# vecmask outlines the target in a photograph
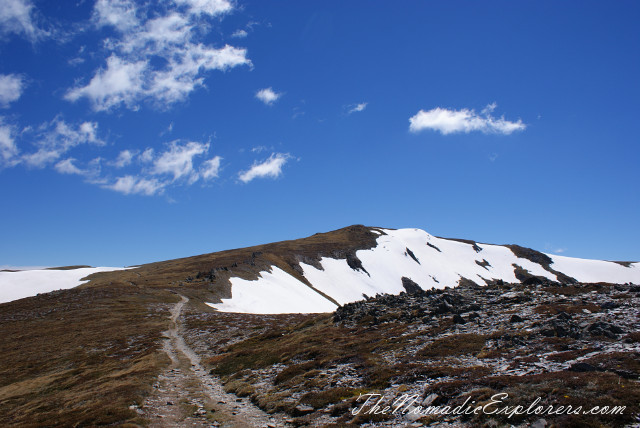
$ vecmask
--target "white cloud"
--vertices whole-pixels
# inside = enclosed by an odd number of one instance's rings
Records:
[[[72,163],[77,159],[72,158],[68,158],[59,162],[55,165],[55,169],[60,173],[65,174],[69,174],[84,175],[85,171],[80,169]]]
[[[24,82],[22,77],[14,74],[10,74],[8,75],[0,75],[0,107],[8,107],[9,104],[19,99],[21,95],[23,90]]]
[[[232,38],[245,38],[248,36],[248,32],[246,30],[242,29],[238,29],[233,33],[231,35]]]
[[[192,14],[205,14],[213,16],[219,15],[230,12],[233,8],[232,4],[227,0],[175,0],[177,4],[185,5],[188,6],[189,10]]]
[[[290,157],[290,154],[274,153],[267,159],[261,163],[255,162],[254,163],[249,170],[240,173],[239,176],[240,181],[247,183],[256,178],[262,178],[266,177],[275,178],[279,177],[282,173],[282,168],[286,163]]]
[[[147,148],[147,149],[143,151],[139,158],[142,162],[147,163],[151,162],[153,160],[154,156],[154,149],[152,148]]]
[[[98,124],[94,122],[84,122],[75,127],[56,117],[53,121],[46,123],[39,128],[35,139],[38,150],[35,152],[23,155],[22,158],[28,165],[35,167],[43,167],[50,163],[55,161],[70,150],[78,145],[85,144],[104,145],[104,141],[100,139],[97,135]]]
[[[0,34],[4,35],[13,33],[18,34],[22,34],[33,42],[47,34],[47,33],[38,27],[34,22],[32,11],[35,8],[30,0],[0,0]]]
[[[131,164],[134,157],[135,157],[136,153],[130,150],[124,150],[119,153],[119,154],[117,158],[113,163],[112,161],[112,165],[117,168],[122,168],[127,166]]]
[[[209,48],[202,45],[191,45],[188,50],[181,51],[177,60],[171,58],[166,69],[161,71],[156,71],[149,74],[148,88],[141,89],[141,94],[152,97],[157,101],[168,105],[184,100],[196,88],[203,85],[204,78],[198,77],[202,71],[215,70],[225,71],[236,66],[251,63],[246,57],[246,50],[237,48],[227,45],[220,49]]]
[[[2,116],[0,118],[0,166],[12,166],[19,161],[16,158],[18,151],[15,141],[14,133],[14,129],[12,126],[4,124]]]
[[[351,114],[357,112],[359,112],[364,111],[368,104],[367,102],[364,102],[362,103],[355,104],[348,106],[348,110],[347,114]]]
[[[207,180],[218,177],[222,159],[220,156],[216,156],[213,158],[203,162],[200,168],[200,176],[205,180]]]
[[[73,89],[68,92],[65,96],[66,100],[75,101],[82,97],[86,97],[90,99],[95,110],[107,110],[122,103],[131,108],[135,108],[135,104],[143,90],[143,75],[147,66],[146,61],[141,61],[134,63],[129,63],[114,55],[107,59],[107,68],[97,72],[90,82],[86,86]]]
[[[271,105],[281,97],[283,93],[278,93],[274,91],[270,86],[269,88],[265,88],[260,90],[256,92],[255,97],[267,105]]]
[[[68,158],[60,161],[55,164],[54,169],[61,174],[80,175],[88,179],[89,182],[96,184],[103,183],[104,179],[99,178],[101,170],[100,161],[101,163],[101,158],[96,158],[90,161],[85,169],[80,168],[75,164],[77,160],[74,158]]]
[[[494,118],[491,114],[497,106],[494,102],[483,109],[480,115],[472,109],[453,110],[437,107],[428,111],[421,110],[415,115],[409,119],[410,123],[410,131],[415,133],[428,129],[438,131],[445,135],[453,133],[468,133],[474,131],[479,131],[485,133],[495,133],[508,135],[516,131],[524,130],[526,126],[520,119],[516,122],[508,121],[504,117]]]
[[[170,149],[159,156],[153,163],[152,173],[158,175],[168,174],[173,176],[173,181],[177,180],[184,177],[188,177],[191,183],[196,181],[199,176],[194,170],[193,165],[193,158],[206,152],[209,148],[209,144],[190,142],[182,146],[175,142],[170,144]]]
[[[232,11],[232,4],[225,0],[176,0],[174,6],[162,10],[161,14],[147,10],[150,5],[137,5],[129,0],[99,0],[94,9],[94,21],[98,27],[109,26],[119,31],[119,36],[106,40],[105,45],[110,53],[105,67],[97,70],[89,82],[85,84],[80,83],[66,93],[65,98],[73,102],[85,97],[91,102],[94,110],[103,111],[122,106],[137,111],[141,102],[148,101],[160,108],[167,108],[174,103],[184,101],[195,89],[204,85],[205,73],[212,70],[225,71],[241,65],[252,65],[247,56],[247,50],[228,45],[218,48],[203,44],[200,40],[204,37],[202,15],[213,17]]]
[[[102,187],[116,191],[127,195],[132,194],[141,194],[149,196],[162,193],[167,183],[158,180],[154,178],[150,179],[127,175],[126,176],[118,177],[114,183],[102,186]]]
[[[134,3],[128,0],[98,0],[94,7],[93,16],[98,26],[112,26],[122,32],[126,31],[137,26],[139,22],[136,15],[137,9]]]

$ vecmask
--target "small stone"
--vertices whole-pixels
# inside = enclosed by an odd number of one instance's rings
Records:
[[[524,320],[523,318],[516,314],[515,314],[511,316],[510,321],[512,323],[516,323],[523,322]]]
[[[530,428],[545,428],[548,424],[546,420],[541,418],[537,420],[530,425]]]
[[[453,322],[457,324],[464,324],[467,322],[461,315],[457,314],[456,313],[453,317]]]
[[[433,393],[429,395],[423,400],[422,405],[424,407],[429,406],[438,398],[438,394],[434,393]]]
[[[590,364],[583,362],[579,362],[571,365],[569,369],[570,371],[579,372],[588,372],[597,371],[598,369],[594,366]]]
[[[313,412],[314,410],[314,408],[310,406],[302,404],[295,406],[295,410],[297,414],[302,415],[308,414]]]
[[[408,421],[410,422],[414,422],[421,418],[423,416],[420,412],[419,410],[412,406],[403,410],[404,412],[403,418]]]

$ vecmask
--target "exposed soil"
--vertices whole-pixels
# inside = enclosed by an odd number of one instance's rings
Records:
[[[180,322],[180,317],[184,307],[189,299],[181,295],[181,300],[171,308],[170,328],[162,334],[167,338],[164,342],[163,350],[171,360],[171,364],[159,375],[158,380],[154,385],[154,393],[146,399],[140,412],[149,419],[150,427],[173,427],[180,426],[203,427],[251,427],[284,426],[285,424],[278,415],[269,415],[254,405],[250,401],[225,392],[219,380],[203,369],[199,358],[185,342],[182,334],[183,328]]]

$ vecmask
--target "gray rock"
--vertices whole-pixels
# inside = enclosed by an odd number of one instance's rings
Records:
[[[425,398],[421,404],[423,405],[421,406],[429,406],[439,397],[438,394],[434,393],[432,393]]]
[[[300,404],[295,407],[295,410],[296,414],[301,415],[305,415],[314,412],[314,408],[310,406],[302,404]]]
[[[548,424],[546,420],[541,418],[537,420],[530,425],[530,428],[544,428],[548,426]]]

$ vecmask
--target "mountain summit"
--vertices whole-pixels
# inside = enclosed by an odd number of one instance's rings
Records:
[[[224,312],[263,313],[303,313],[330,312],[340,305],[385,293],[396,294],[413,290],[452,287],[465,283],[483,285],[502,282],[534,284],[547,280],[568,284],[577,282],[640,283],[640,263],[587,260],[547,254],[515,245],[496,245],[436,237],[420,229],[389,229],[356,225],[326,233],[316,234],[306,238],[250,247],[149,264],[121,271],[96,273],[87,286],[118,282],[139,286],[168,287],[177,286],[197,294],[211,307]]]

